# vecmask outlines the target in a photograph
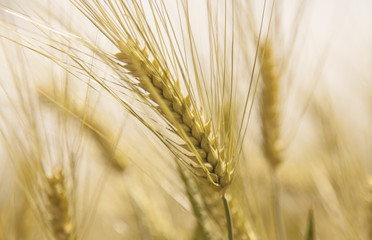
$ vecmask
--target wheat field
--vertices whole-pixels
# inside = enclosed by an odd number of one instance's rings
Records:
[[[105,239],[152,240],[175,239],[281,240],[304,239],[372,240],[372,70],[372,33],[372,3],[361,0],[354,1],[228,0],[217,1],[207,0],[0,0],[0,240],[56,240]]]

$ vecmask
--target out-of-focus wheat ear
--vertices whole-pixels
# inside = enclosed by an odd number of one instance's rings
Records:
[[[280,154],[280,148],[279,109],[279,79],[277,68],[275,61],[275,57],[273,53],[271,44],[269,42],[260,48],[260,56],[262,83],[260,98],[260,115],[261,121],[262,143],[262,149],[266,159],[271,167],[275,169],[282,161]]]
[[[280,199],[280,194],[279,181],[277,177],[276,169],[282,162],[280,145],[279,110],[279,95],[280,77],[278,73],[278,67],[274,52],[272,43],[268,40],[264,45],[259,48],[262,81],[260,99],[260,110],[261,126],[262,140],[261,147],[267,161],[271,169],[270,174],[272,187],[272,195],[273,215],[277,239],[282,240],[286,239],[285,230],[281,212]]]
[[[61,168],[55,168],[53,173],[51,177],[48,177],[48,192],[47,190],[48,207],[50,218],[50,223],[53,233],[55,240],[72,240],[73,238],[74,225],[72,221],[71,215],[71,211],[69,206],[69,202],[67,198],[67,194],[66,183],[64,173]]]
[[[166,67],[155,55],[151,57],[155,59],[150,61],[150,56],[146,48],[140,48],[139,43],[131,39],[127,39],[126,42],[121,41],[117,44],[120,52],[116,54],[117,59],[124,63],[123,68],[133,77],[138,81],[137,87],[141,88],[147,92],[144,97],[156,103],[159,106],[154,106],[161,115],[171,124],[175,131],[187,144],[188,149],[197,156],[189,159],[194,162],[191,167],[196,175],[203,179],[208,181],[217,190],[221,191],[229,185],[231,181],[231,172],[226,168],[227,163],[223,153],[223,147],[219,145],[216,135],[212,130],[211,126],[211,122],[206,123],[202,121],[192,106],[192,100],[190,95],[183,96],[177,80],[171,76],[170,72]]]
[[[229,203],[230,209],[231,219],[234,225],[233,224],[234,232],[233,230],[234,239],[238,239],[255,240],[256,238],[255,234],[251,228],[249,221],[245,216],[244,218],[244,212],[241,207],[242,206],[231,194],[226,194],[227,202]],[[202,185],[199,186],[199,191],[202,197],[205,206],[208,211],[208,213],[213,220],[222,228],[224,228],[224,224],[226,224],[226,222],[223,203],[221,202],[221,198],[219,195]]]
[[[129,201],[128,203],[132,206],[133,212],[137,226],[140,232],[141,237],[136,238],[139,239],[168,240],[178,239],[180,233],[176,229],[176,227],[171,219],[169,215],[169,206],[166,199],[162,198],[161,204],[155,195],[157,194],[157,190],[152,189],[152,191],[145,186],[149,186],[143,181],[142,175],[139,176],[142,178],[134,178],[135,182],[131,179],[127,186]]]
[[[248,220],[244,215],[244,213],[241,208],[241,204],[235,201],[236,200],[230,196],[232,195],[227,195],[230,206],[232,218],[234,223],[234,229],[235,239],[250,240],[255,240],[257,239],[255,233],[254,233]]]
[[[116,137],[113,130],[110,128],[111,126],[103,123],[108,122],[103,120],[101,121],[95,116],[89,112],[89,106],[81,106],[75,101],[69,98],[64,98],[57,90],[53,90],[46,88],[39,87],[38,92],[40,97],[43,101],[42,102],[51,104],[56,107],[56,109],[63,111],[63,113],[79,121],[84,126],[86,131],[90,134],[101,149],[105,156],[106,161],[104,162],[119,172],[123,172],[127,165],[127,158],[123,151],[116,143]]]
[[[182,167],[182,165],[178,164],[178,170],[182,179],[184,183],[188,198],[191,204],[193,211],[194,215],[197,220],[197,227],[195,233],[194,239],[207,240],[212,239],[212,234],[207,217],[207,214],[202,203],[203,203],[199,192],[198,191],[197,186],[194,180]]]

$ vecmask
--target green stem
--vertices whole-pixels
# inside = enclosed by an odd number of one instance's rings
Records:
[[[276,234],[276,239],[281,240],[286,240],[286,236],[282,217],[281,213],[280,198],[280,194],[279,183],[274,169],[272,169],[271,175],[272,193],[273,211],[275,224]]]
[[[233,228],[231,214],[229,205],[228,201],[226,197],[226,194],[224,194],[222,198],[223,203],[224,205],[226,218],[227,222],[228,234],[229,240],[234,240]]]

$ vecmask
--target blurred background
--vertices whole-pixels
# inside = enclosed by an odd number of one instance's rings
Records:
[[[91,42],[102,50],[113,54],[118,51],[89,20],[68,1],[24,0],[8,1],[0,0],[0,143],[0,239],[202,239],[187,186],[172,153],[120,103],[120,97],[124,97],[143,115],[152,116],[149,110],[136,103],[134,98],[124,92],[117,98],[94,80],[94,76],[107,80],[115,90],[113,71],[82,42]],[[230,190],[251,239],[282,239],[277,232],[278,224],[273,213],[278,206],[286,239],[305,239],[310,225],[308,218],[314,218],[315,239],[351,239],[372,240],[372,21],[372,2],[363,0],[349,1],[303,1],[283,0],[265,1],[233,1],[233,8],[228,16],[235,16],[235,24],[228,23],[228,30],[234,30],[236,53],[236,77],[238,81],[236,111],[242,111],[242,101],[248,90],[250,76],[257,76],[258,89],[242,150],[242,155],[236,166],[236,176]],[[278,205],[273,205],[272,178],[273,173],[262,149],[261,89],[259,73],[252,70],[263,9],[265,9],[262,39],[268,38],[274,53],[274,64],[278,72],[278,145],[282,161],[275,171],[278,187]],[[216,12],[224,11],[224,4],[197,0],[163,2],[169,12],[169,19],[176,27],[181,3],[187,2],[195,41],[203,66],[208,66],[210,40],[206,32],[210,27],[207,3],[215,4]],[[226,239],[220,225],[216,224],[213,239]],[[73,58],[77,57],[89,66],[84,72]],[[210,212],[220,207],[209,203],[201,193],[204,202]],[[176,35],[181,37],[183,28],[175,28]],[[272,15],[270,33],[267,26]]]

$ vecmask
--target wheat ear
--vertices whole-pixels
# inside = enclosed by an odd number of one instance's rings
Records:
[[[218,146],[218,142],[215,136],[212,134],[210,122],[206,124],[200,119],[199,115],[192,107],[192,103],[189,95],[185,97],[182,95],[179,82],[172,81],[169,70],[160,64],[157,59],[150,61],[150,57],[145,48],[141,49],[138,43],[130,39],[125,42],[119,42],[118,46],[121,52],[116,55],[117,59],[126,64],[122,66],[140,82],[136,85],[150,94],[146,96],[158,105],[157,109],[163,117],[171,123],[175,128],[176,134],[182,138],[188,145],[189,150],[196,154],[192,159],[196,165],[193,165],[196,174],[201,177],[206,178],[218,189],[223,189],[231,182],[230,175],[227,171],[226,164],[223,158],[223,148]]]
[[[206,180],[213,186],[215,190],[220,191],[225,208],[229,238],[230,240],[234,240],[232,221],[228,203],[226,200],[225,193],[227,188],[231,182],[231,173],[226,166],[223,147],[219,146],[218,140],[211,130],[211,122],[206,124],[202,120],[199,113],[194,110],[190,95],[183,96],[179,82],[173,80],[169,70],[155,56],[153,61],[150,60],[150,56],[146,48],[140,48],[138,43],[129,38],[126,42],[120,41],[118,45],[120,53],[116,54],[117,59],[125,64],[123,66],[138,82],[137,87],[141,88],[148,93],[145,97],[159,105],[156,108],[161,115],[173,126],[174,132],[186,142],[188,150],[194,153],[195,157],[190,158],[196,165],[190,164],[194,174]]]
[[[47,196],[49,204],[48,208],[50,216],[51,216],[50,221],[54,236],[56,240],[72,240],[72,234],[73,232],[71,219],[69,209],[69,204],[68,200],[66,196],[66,186],[64,174],[62,169],[58,168],[54,172],[52,176],[48,178],[48,189]]]
[[[261,120],[262,144],[262,148],[266,159],[270,167],[270,171],[272,194],[273,214],[275,223],[275,227],[277,239],[283,240],[286,239],[280,204],[280,198],[279,179],[278,181],[276,170],[282,161],[279,144],[280,144],[279,115],[279,93],[279,76],[276,63],[272,49],[272,45],[270,41],[267,41],[265,45],[259,49],[262,78],[261,103],[260,114]]]
[[[275,62],[270,44],[268,42],[265,46],[260,48],[261,64],[262,81],[261,100],[261,108],[260,114],[262,126],[261,128],[262,134],[262,148],[264,152],[266,158],[268,162],[272,168],[276,168],[281,162],[279,143],[279,125],[278,94],[279,78],[275,64]]]

